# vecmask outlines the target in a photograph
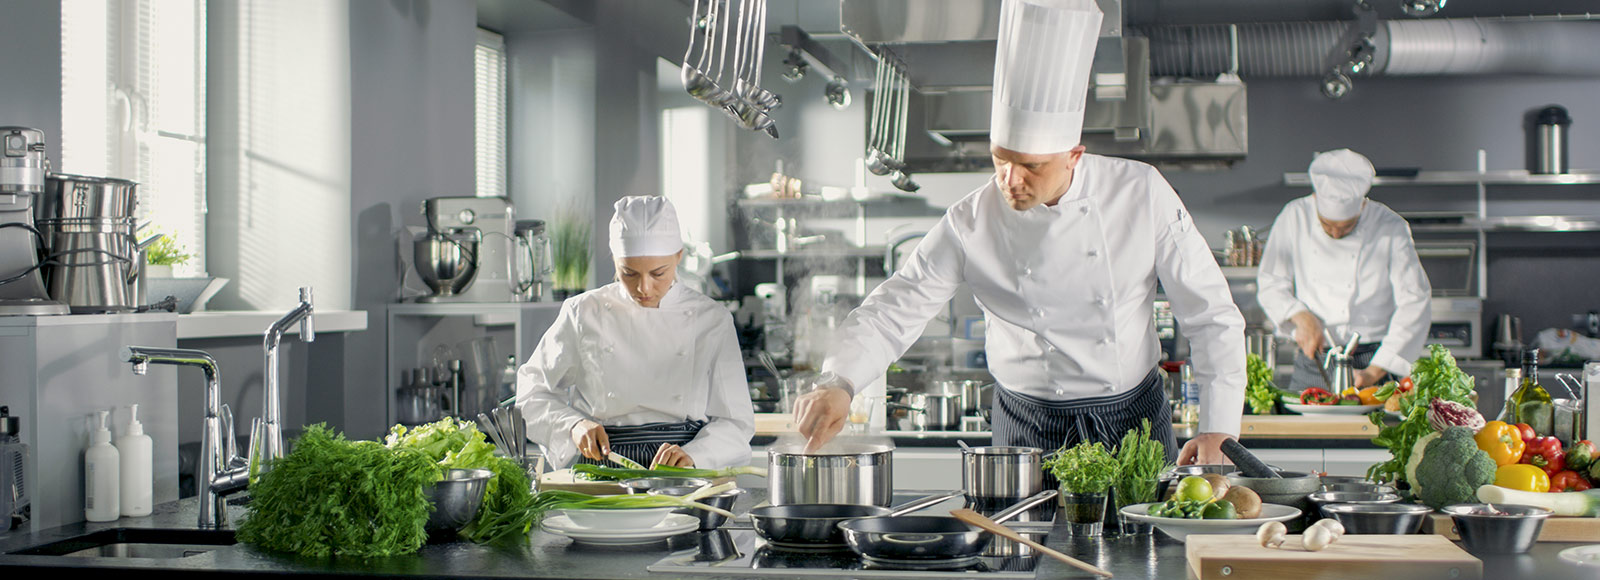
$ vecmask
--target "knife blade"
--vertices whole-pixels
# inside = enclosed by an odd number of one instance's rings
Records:
[[[642,465],[613,451],[608,453],[607,458],[611,461],[625,468],[643,470],[647,469]]]

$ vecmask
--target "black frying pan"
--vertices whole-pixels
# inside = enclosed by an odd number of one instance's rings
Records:
[[[896,562],[941,560],[955,562],[966,560],[977,560],[993,537],[979,528],[949,516],[903,516],[893,515],[852,519],[838,524],[850,549],[869,562]],[[993,519],[1002,523],[1039,504],[1056,497],[1057,490],[1047,490],[1027,498],[997,514]]]
[[[909,513],[963,495],[961,491],[926,496],[893,509],[877,506],[842,504],[803,504],[759,507],[750,511],[753,527],[757,534],[771,544],[781,548],[800,549],[846,549],[845,533],[837,526],[840,522],[858,518],[883,517]]]

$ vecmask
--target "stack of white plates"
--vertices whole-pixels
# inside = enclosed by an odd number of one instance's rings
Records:
[[[566,514],[547,516],[541,525],[546,531],[567,537],[576,542],[599,545],[625,545],[651,543],[684,533],[691,532],[697,529],[699,521],[695,516],[683,514],[671,514],[653,527],[631,529],[610,527],[604,528],[595,528],[576,525]]]

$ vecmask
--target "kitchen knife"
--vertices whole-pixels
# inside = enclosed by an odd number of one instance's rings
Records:
[[[607,458],[611,461],[627,469],[633,469],[644,470],[648,468],[613,451],[608,453]]]
[[[1255,478],[1282,478],[1279,474],[1257,458],[1237,441],[1230,438],[1223,441],[1221,445],[1221,450],[1240,470],[1245,476]]]

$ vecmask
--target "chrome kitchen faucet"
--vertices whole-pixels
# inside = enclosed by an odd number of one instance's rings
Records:
[[[224,497],[247,488],[253,462],[258,465],[257,475],[266,471],[265,461],[282,456],[281,414],[277,362],[277,348],[285,330],[299,322],[303,341],[310,342],[314,339],[311,317],[313,312],[311,289],[303,286],[300,290],[301,303],[267,329],[264,340],[266,376],[263,398],[263,417],[253,422],[247,458],[238,456],[234,443],[234,425],[231,410],[221,402],[219,367],[215,359],[201,350],[132,346],[124,347],[121,357],[131,363],[135,375],[145,375],[151,363],[200,367],[206,375],[205,413],[199,463],[195,478],[197,494],[200,498],[198,525],[201,529],[227,527]]]

